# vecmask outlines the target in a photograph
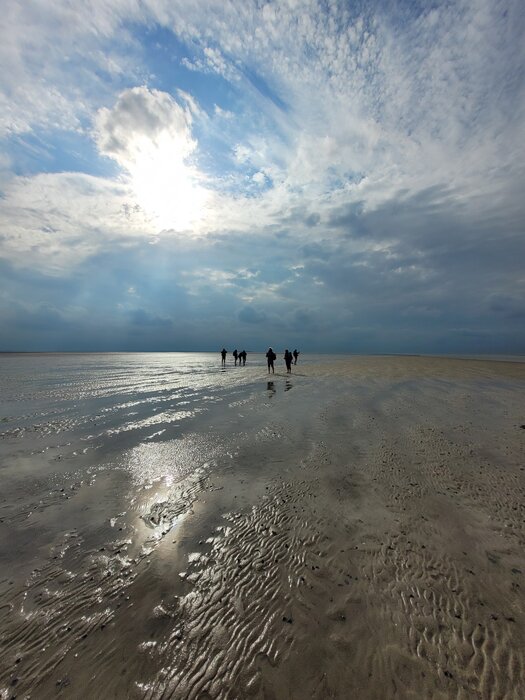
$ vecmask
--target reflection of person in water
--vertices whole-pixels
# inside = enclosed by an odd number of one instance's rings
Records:
[[[270,369],[274,374],[274,362],[276,358],[276,355],[271,347],[270,346],[266,354],[268,369],[268,373],[270,373]]]
[[[293,353],[294,361],[294,365],[298,364],[297,363],[297,360],[300,353],[299,352],[297,349],[294,349]]]
[[[287,370],[287,373],[291,373],[291,367],[293,356],[291,352],[287,349],[286,349],[284,354],[284,358]]]
[[[234,358],[235,364],[235,366],[237,366],[238,352],[236,348],[232,353]]]
[[[275,393],[276,392],[275,388],[274,383],[273,381],[268,381],[267,384],[267,390],[269,393],[269,397],[271,398]]]
[[[226,362],[226,359],[227,351],[224,347],[221,351],[222,365],[223,366],[225,366]]]

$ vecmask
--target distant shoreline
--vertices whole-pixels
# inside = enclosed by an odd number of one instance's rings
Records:
[[[503,353],[471,354],[452,353],[448,354],[420,353],[357,353],[325,352],[313,352],[301,351],[299,363],[305,359],[320,357],[349,358],[408,358],[441,359],[468,361],[487,361],[525,363],[525,355],[513,354],[508,355]],[[77,355],[81,356],[88,355],[151,355],[155,354],[170,355],[186,355],[190,354],[213,355],[220,355],[219,351],[199,350],[173,350],[135,351],[77,350],[79,351],[57,350],[27,351],[20,350],[0,350],[0,357],[18,355],[28,356],[63,355],[68,356]],[[264,356],[266,350],[247,350],[248,356]],[[227,355],[231,355],[230,350]]]

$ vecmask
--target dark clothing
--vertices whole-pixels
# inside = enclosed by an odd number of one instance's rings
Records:
[[[297,363],[298,355],[300,354],[298,350],[296,348],[293,352],[294,362],[295,366]]]
[[[293,356],[291,352],[287,350],[286,350],[284,355],[284,359],[286,364],[287,372],[291,374],[291,367]]]
[[[276,358],[276,355],[270,347],[266,355],[268,367],[268,372],[270,372],[270,368],[273,373],[274,373],[274,362]]]
[[[222,364],[224,365],[225,364],[227,352],[226,349],[223,348],[221,351]]]

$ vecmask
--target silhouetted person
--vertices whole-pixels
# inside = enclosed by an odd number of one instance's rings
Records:
[[[237,366],[238,352],[236,348],[232,353],[234,358],[235,364],[235,366]]]
[[[245,366],[246,362],[247,354],[245,350],[244,350],[239,353],[239,364],[240,364],[242,360],[242,365]]]
[[[287,349],[286,348],[284,355],[284,359],[286,364],[287,372],[287,373],[291,373],[291,366],[293,358],[293,356],[291,352]]]
[[[221,351],[222,365],[223,366],[225,366],[226,362],[226,359],[227,351],[224,347]]]
[[[298,364],[297,363],[297,360],[300,353],[297,349],[294,349],[293,353],[294,361],[294,365]]]
[[[276,355],[271,347],[270,346],[266,354],[267,361],[268,367],[268,373],[270,373],[270,369],[274,374],[274,362],[276,358]]]

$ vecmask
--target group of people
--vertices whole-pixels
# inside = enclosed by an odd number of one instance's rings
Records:
[[[287,368],[287,373],[291,373],[292,362],[295,366],[300,352],[296,349],[292,352],[286,349],[283,357]],[[239,352],[236,348],[232,353],[236,367],[238,362],[240,367],[246,365],[247,352],[243,350]],[[277,356],[270,346],[266,354],[268,369],[268,373],[274,373],[274,363],[277,358]],[[221,351],[222,366],[226,365],[227,350],[223,347]]]
[[[245,350],[238,352],[236,348],[232,353],[234,358],[235,363],[235,367],[237,365],[237,361],[239,362],[239,366],[245,366],[247,354]]]
[[[239,364],[239,366],[245,366],[246,364],[247,353],[245,350],[239,351],[235,349],[232,354],[234,358],[235,366],[237,366],[237,361]],[[226,356],[228,351],[224,347],[221,351],[222,365],[225,366],[226,364]]]
[[[296,366],[298,357],[300,353],[297,349],[294,349],[293,353],[286,348],[284,355],[284,359],[287,369],[287,373],[291,373],[292,361]],[[277,358],[276,354],[270,346],[266,354],[268,369],[268,373],[274,373],[274,363]]]

